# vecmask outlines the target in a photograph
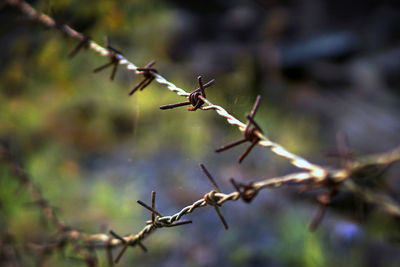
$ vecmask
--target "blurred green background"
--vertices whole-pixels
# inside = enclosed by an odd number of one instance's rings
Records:
[[[244,121],[257,94],[263,95],[256,119],[271,139],[316,163],[338,167],[339,160],[325,156],[336,149],[335,136],[337,132],[346,133],[352,148],[359,154],[385,151],[398,145],[400,125],[399,114],[400,5],[393,1],[229,1],[115,1],[39,0],[30,1],[38,10],[51,15],[57,22],[68,24],[103,45],[105,36],[109,37],[112,45],[138,66],[143,66],[153,59],[158,62],[155,66],[164,77],[189,92],[197,88],[196,77],[203,74],[205,80],[216,78],[216,84],[207,89],[207,97]],[[212,188],[198,168],[200,161],[207,166],[225,192],[232,192],[229,177],[245,182],[283,175],[296,170],[285,160],[277,158],[265,148],[255,148],[240,166],[235,162],[245,145],[220,154],[213,153],[214,149],[239,138],[239,132],[212,111],[187,112],[184,107],[162,112],[158,106],[184,100],[154,82],[148,88],[128,98],[128,92],[141,78],[120,66],[114,81],[109,81],[109,69],[95,74],[92,70],[109,60],[91,51],[83,51],[70,60],[67,56],[77,42],[56,31],[29,20],[16,9],[3,5],[0,11],[0,80],[0,142],[10,149],[66,223],[87,233],[107,232],[110,228],[121,234],[135,233],[141,230],[151,214],[135,203],[139,199],[149,203],[151,190],[157,191],[157,209],[164,214],[172,214],[201,197]],[[388,237],[399,236],[399,222],[348,195],[340,195],[317,232],[311,233],[307,228],[317,206],[311,196],[288,189],[261,192],[251,205],[237,202],[224,205],[222,211],[231,228],[225,232],[212,208],[200,210],[188,216],[194,224],[170,229],[161,229],[144,241],[150,252],[145,254],[138,248],[128,250],[119,266],[397,266],[400,260],[400,245],[388,241]],[[30,243],[43,244],[56,230],[45,222],[26,191],[11,175],[7,166],[2,164],[0,168],[0,234],[10,233],[14,236],[16,246],[21,252],[22,265],[35,265],[38,257],[25,246]],[[399,168],[394,166],[375,187],[399,199]],[[67,266],[85,264],[72,258],[72,251],[63,256],[54,254],[41,264],[48,266]],[[105,253],[98,251],[100,264],[106,266]]]

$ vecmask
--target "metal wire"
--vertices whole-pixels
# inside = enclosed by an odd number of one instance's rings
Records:
[[[357,172],[374,164],[377,166],[387,166],[395,162],[400,161],[400,147],[394,150],[383,154],[368,157],[352,164],[351,168],[345,169],[333,170],[330,177],[323,180],[309,172],[303,172],[295,173],[284,176],[262,180],[252,184],[251,189],[257,192],[264,189],[281,187],[285,185],[306,185],[311,186],[324,184],[328,178],[332,182],[343,186],[343,190],[347,190],[357,194],[363,199],[368,202],[379,206],[386,212],[394,216],[400,217],[400,208],[395,202],[388,198],[362,188],[349,180],[344,178],[351,177],[352,173]],[[184,216],[191,213],[195,210],[213,204],[207,203],[206,197],[213,193],[217,205],[220,206],[229,201],[238,201],[242,195],[237,191],[226,194],[212,190],[204,195],[204,197],[183,208],[178,212],[172,215],[162,216],[157,216],[154,223],[145,226],[139,233],[123,237],[123,240],[130,246],[138,245],[143,240],[158,228],[169,227],[180,220]],[[85,247],[92,248],[113,248],[123,245],[122,240],[105,234],[99,234],[89,235],[67,227],[64,222],[57,218],[51,206],[47,204],[45,206],[37,204],[42,209],[48,220],[53,221],[62,231],[64,237],[70,240],[82,240]],[[10,156],[4,148],[0,146],[0,156],[10,164],[14,173],[21,183],[27,185],[37,203],[47,203],[33,184],[31,179]]]

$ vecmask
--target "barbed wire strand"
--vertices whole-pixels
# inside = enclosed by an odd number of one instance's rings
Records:
[[[105,234],[95,234],[91,235],[70,229],[60,220],[55,215],[54,211],[49,204],[45,208],[41,207],[47,219],[54,222],[64,233],[64,237],[70,240],[82,240],[86,247],[93,248],[113,248],[123,245],[122,240]],[[178,212],[172,215],[156,217],[156,224],[150,224],[146,226],[138,233],[122,237],[125,243],[131,246],[139,245],[144,239],[158,228],[168,227],[177,222],[184,216],[191,213],[197,209],[209,205],[205,199],[208,194],[216,191],[211,191],[202,198],[183,208]],[[281,187],[285,185],[300,185],[305,184],[311,186],[323,183],[319,177],[314,176],[309,172],[299,172],[280,177],[266,179],[252,184],[251,190],[257,192],[263,189]],[[332,178],[334,183],[342,183],[345,172],[347,175],[362,170],[374,162],[378,165],[386,166],[398,161],[400,161],[400,147],[395,150],[382,154],[367,157],[364,163],[357,162],[348,169],[341,169],[332,172]],[[385,211],[394,216],[400,217],[400,208],[395,202],[386,197],[380,196],[346,180],[343,184],[344,188],[361,196],[361,198],[368,202],[379,206]],[[33,185],[30,178],[9,155],[9,153],[4,148],[0,146],[0,155],[9,163],[12,168],[14,175],[18,177],[20,182],[28,186],[29,190],[36,201],[42,202],[43,198],[40,193]],[[237,201],[241,195],[237,190],[228,194],[216,192],[214,195],[219,206],[229,201]]]
[[[250,197],[250,199],[256,196],[257,192],[263,189],[280,187],[286,185],[305,185],[309,186],[320,185],[329,188],[333,184],[342,186],[344,190],[349,190],[368,202],[379,206],[386,212],[394,216],[400,216],[400,209],[396,203],[390,199],[365,189],[347,178],[352,178],[352,174],[370,165],[381,165],[386,166],[400,160],[400,147],[384,154],[371,156],[359,161],[354,161],[349,167],[336,170],[331,170],[312,163],[303,158],[288,151],[281,145],[271,141],[260,131],[254,131],[260,140],[257,145],[269,148],[275,155],[288,159],[291,164],[306,171],[260,181],[246,185],[242,193],[238,190],[228,194],[217,192],[213,190],[203,196],[204,197],[185,207],[175,214],[167,216],[155,216],[139,233],[117,238],[106,234],[96,234],[90,235],[74,230],[68,229],[63,222],[57,218],[49,205],[41,206],[47,219],[54,222],[60,229],[64,229],[64,236],[71,240],[81,240],[85,247],[92,248],[102,247],[108,249],[124,245],[124,247],[138,245],[142,247],[141,241],[159,228],[177,226],[181,218],[199,208],[209,205],[216,207],[230,201],[236,201],[241,198]],[[37,20],[49,27],[55,28],[80,41],[84,41],[87,37],[64,24],[59,25],[50,17],[42,13],[38,13],[31,5],[21,0],[5,0],[10,4],[17,7],[30,18]],[[246,130],[246,125],[229,113],[222,107],[214,104],[200,94],[199,98],[207,105],[199,109],[206,110],[214,109],[218,115],[225,118],[229,124],[237,126],[242,133]],[[21,183],[27,184],[30,192],[36,200],[43,200],[38,190],[31,183],[27,183],[31,178],[14,162],[10,162],[14,171],[14,175],[18,176]],[[180,96],[189,97],[189,93],[173,84],[157,73],[152,73],[155,81],[165,86],[171,91]],[[142,74],[134,64],[120,54],[112,54],[117,57],[119,65],[126,65],[126,69],[133,71],[137,74]],[[104,56],[110,56],[110,50],[103,47],[91,40],[88,40],[88,48]]]
[[[101,46],[92,40],[87,40],[85,35],[73,29],[66,24],[58,25],[55,20],[46,14],[37,12],[31,5],[22,0],[6,0],[10,4],[18,8],[30,18],[39,21],[49,27],[57,29],[63,32],[69,36],[80,41],[87,41],[90,49],[98,53],[103,56],[110,56],[111,54],[110,50]],[[258,131],[257,134],[260,139],[258,145],[269,148],[274,153],[278,156],[288,159],[291,163],[293,165],[299,168],[311,171],[313,175],[322,178],[327,175],[325,169],[318,165],[312,163],[301,157],[290,152],[282,146],[268,139],[266,135]],[[237,126],[241,132],[245,132],[246,125],[229,113],[222,107],[214,104],[204,97],[200,96],[199,98],[205,102],[207,106],[199,108],[203,110],[215,110],[217,114],[225,118],[229,124]],[[166,86],[171,91],[180,96],[188,97],[190,94],[169,81],[158,73],[153,73],[154,79],[158,83]],[[121,54],[117,53],[111,55],[117,57],[119,65],[125,65],[128,70],[133,71],[137,74],[142,74],[142,72],[137,70],[138,68],[136,65],[127,59]]]
[[[84,260],[88,266],[97,266],[96,261],[93,256],[80,246],[77,241],[79,240],[81,233],[75,230],[73,230],[62,221],[57,215],[54,209],[50,204],[43,196],[39,187],[35,185],[32,179],[21,167],[16,160],[11,154],[4,146],[0,144],[0,160],[4,162],[8,165],[13,176],[17,178],[18,182],[25,187],[32,197],[33,199],[33,204],[37,206],[42,212],[46,220],[56,227],[60,237],[59,241],[50,246],[55,249],[61,247],[65,238],[73,241],[74,249],[77,253],[83,256]],[[42,250],[47,252],[48,249]],[[30,247],[35,247],[34,245]]]

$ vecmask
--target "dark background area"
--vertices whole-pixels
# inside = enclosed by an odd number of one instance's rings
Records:
[[[155,58],[158,71],[170,81],[189,92],[197,87],[196,76],[203,75],[206,81],[215,77],[216,84],[208,89],[207,97],[214,103],[222,106],[243,122],[258,93],[263,97],[256,119],[270,138],[295,153],[323,166],[340,167],[340,159],[326,156],[336,149],[336,133],[345,133],[355,156],[387,151],[400,145],[400,3],[396,1],[316,1],[238,1],[113,1],[41,0],[28,2],[60,23],[66,23],[103,45],[105,36],[136,65],[143,66]],[[240,166],[235,162],[245,145],[220,154],[213,153],[214,149],[239,138],[239,132],[212,111],[188,112],[183,108],[162,112],[158,107],[182,99],[156,83],[128,98],[128,92],[140,78],[120,67],[114,82],[109,81],[109,70],[95,74],[91,71],[108,60],[91,51],[82,52],[72,59],[67,56],[77,42],[54,30],[29,20],[15,8],[0,4],[0,142],[8,147],[42,190],[44,195],[59,211],[60,217],[70,225],[88,233],[106,232],[111,228],[121,233],[139,232],[151,215],[136,203],[137,198],[149,203],[151,190],[158,192],[158,209],[164,214],[173,214],[213,189],[197,167],[202,161],[215,176],[224,192],[231,192],[230,176],[242,181],[256,181],[297,171],[287,161],[276,157],[265,148],[256,147]],[[172,229],[161,229],[144,241],[149,250],[146,255],[139,249],[129,249],[120,266],[142,265],[147,266],[397,266],[400,261],[400,245],[392,240],[399,235],[399,221],[349,195],[341,194],[335,199],[319,229],[312,234],[307,227],[317,207],[312,194],[299,194],[294,188],[263,191],[249,206],[239,201],[225,205],[222,210],[230,226],[229,232],[224,230],[212,208],[200,210],[188,216],[194,224]],[[23,252],[22,261],[33,266],[37,256],[24,245],[28,243],[42,244],[53,233],[50,225],[44,224],[39,211],[29,205],[30,195],[20,187],[4,165],[0,165],[0,234],[11,233]],[[380,179],[371,181],[373,188],[399,201],[399,166],[393,166]],[[46,261],[47,266],[81,264],[66,256],[54,255]],[[105,255],[99,253],[102,264],[106,265]]]

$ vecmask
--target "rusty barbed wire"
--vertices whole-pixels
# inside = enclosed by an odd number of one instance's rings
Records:
[[[30,18],[38,21],[49,27],[59,30],[71,37],[79,41],[78,45],[83,42],[90,49],[100,54],[111,58],[111,62],[101,67],[106,67],[110,65],[115,65],[111,76],[111,80],[114,76],[117,65],[126,65],[126,69],[132,71],[139,75],[144,75],[146,79],[142,81],[146,86],[153,80],[166,87],[171,91],[180,96],[188,98],[190,103],[192,97],[202,101],[205,106],[195,108],[203,110],[215,110],[217,114],[225,118],[229,124],[237,126],[240,131],[246,133],[247,124],[243,123],[225,110],[223,107],[216,105],[211,102],[202,95],[193,95],[178,87],[159,74],[153,69],[147,66],[144,68],[139,68],[123,56],[120,52],[109,48],[111,47],[104,48],[83,34],[78,32],[65,24],[58,25],[54,19],[47,15],[36,11],[31,5],[22,0],[6,0],[9,4],[18,8]],[[256,144],[268,148],[278,156],[288,159],[290,163],[298,168],[308,170],[316,176],[322,178],[326,176],[326,171],[324,168],[288,151],[282,146],[272,141],[264,134],[258,130],[252,133],[260,139]],[[144,88],[137,85],[128,93],[131,95],[138,89],[142,90]]]
[[[33,203],[42,209],[44,215],[48,221],[52,222],[60,231],[64,231],[67,228],[64,222],[57,217],[55,212],[53,208],[49,203],[42,195],[39,189],[34,184],[27,173],[22,169],[16,161],[11,155],[6,148],[0,144],[0,159],[8,164],[10,168],[12,173],[18,180],[21,184],[25,186],[33,198]]]
[[[210,180],[216,190],[212,190],[204,195],[202,198],[183,208],[178,212],[172,215],[168,215],[164,216],[155,209],[155,193],[152,193],[151,207],[141,201],[137,202],[152,212],[151,220],[146,222],[146,226],[138,233],[125,236],[120,236],[111,230],[109,235],[103,233],[90,235],[67,227],[62,223],[57,223],[57,225],[62,225],[64,230],[61,236],[61,240],[78,241],[84,245],[75,247],[81,254],[84,249],[91,249],[102,248],[107,249],[108,253],[112,257],[111,250],[117,247],[124,246],[114,260],[117,263],[128,247],[133,247],[137,245],[145,251],[148,251],[141,242],[157,229],[176,226],[191,223],[191,221],[181,221],[182,217],[202,207],[211,206],[215,208],[219,217],[225,228],[227,228],[227,224],[220,212],[218,208],[228,201],[235,201],[242,199],[245,203],[249,203],[260,191],[267,188],[272,189],[288,185],[304,185],[312,188],[317,186],[331,189],[347,191],[354,193],[367,202],[378,206],[384,211],[391,215],[400,217],[400,208],[393,200],[361,187],[349,179],[353,174],[361,171],[372,166],[381,167],[386,167],[400,160],[400,147],[387,153],[370,156],[354,162],[347,168],[330,171],[329,175],[323,180],[309,172],[304,172],[294,173],[279,177],[272,178],[246,184],[242,184],[231,179],[236,191],[229,193],[222,193],[208,170],[201,163],[200,167],[204,173]],[[24,184],[32,184],[30,177],[20,168],[16,162],[12,161],[7,150],[0,146],[0,153],[1,159],[9,163],[15,176]],[[324,211],[320,209],[310,225],[311,230],[315,228],[322,218]],[[93,263],[94,259],[88,253],[84,261],[89,265]],[[319,200],[324,209],[329,202],[329,199]],[[34,196],[38,194],[35,190],[30,192]],[[49,220],[53,220],[54,216],[46,216]],[[42,211],[47,214],[45,210]]]
[[[136,70],[139,74],[143,74],[143,80],[139,82],[133,87],[129,93],[130,96],[138,90],[142,91],[145,87],[146,87],[153,81],[155,77],[154,74],[159,72],[155,69],[151,67],[156,63],[153,59],[152,61],[148,63],[145,67],[141,68],[137,68]]]
[[[261,97],[258,95],[254,104],[251,112],[250,115],[247,115],[248,122],[246,123],[246,127],[244,131],[244,138],[241,139],[232,143],[219,148],[215,150],[218,153],[229,149],[248,141],[251,143],[250,145],[243,153],[238,159],[238,161],[239,165],[250,152],[255,145],[261,140],[257,134],[257,130],[259,133],[263,133],[263,132],[260,126],[254,121],[254,117],[257,110],[259,106]]]
[[[214,84],[215,80],[213,79],[208,82],[204,85],[202,81],[202,76],[198,76],[197,80],[198,78],[199,87],[188,95],[188,99],[189,101],[172,104],[169,104],[160,106],[160,109],[164,110],[177,108],[178,107],[189,105],[193,105],[190,107],[188,107],[188,111],[194,111],[200,108],[201,108],[204,103],[205,102],[201,99],[204,98],[205,100],[206,96],[205,89],[209,87]]]
[[[218,149],[219,152],[247,141],[251,143],[247,149],[239,158],[240,163],[256,144],[270,149],[275,155],[288,159],[290,163],[296,167],[305,171],[268,179],[246,183],[241,183],[231,178],[231,182],[235,190],[227,194],[222,192],[208,170],[201,164],[201,169],[209,179],[215,189],[207,193],[200,199],[185,207],[173,215],[163,215],[155,209],[155,192],[151,196],[151,207],[141,201],[137,202],[151,212],[151,220],[147,221],[145,227],[137,234],[122,236],[111,230],[110,235],[104,234],[97,234],[89,235],[70,228],[57,218],[50,204],[41,196],[40,191],[33,184],[30,178],[8,155],[3,148],[0,150],[2,157],[6,159],[14,173],[21,183],[27,186],[36,203],[42,210],[48,220],[53,222],[59,229],[61,240],[76,241],[75,249],[78,253],[83,254],[87,264],[92,266],[97,263],[91,256],[90,249],[105,248],[108,252],[109,263],[118,262],[128,247],[140,246],[145,252],[147,249],[141,242],[157,229],[176,226],[191,223],[191,221],[182,221],[182,217],[201,207],[212,206],[215,210],[224,227],[228,230],[228,225],[221,212],[220,208],[224,203],[241,199],[246,203],[250,203],[258,194],[260,190],[276,188],[288,185],[303,185],[307,191],[316,188],[323,188],[328,191],[317,196],[320,207],[309,228],[314,230],[322,219],[326,209],[333,197],[340,191],[349,191],[355,194],[365,201],[378,206],[384,211],[394,216],[400,217],[400,208],[397,203],[385,196],[379,194],[361,186],[354,181],[357,173],[371,167],[384,168],[395,162],[400,160],[400,148],[380,155],[371,156],[358,160],[345,158],[345,163],[340,169],[334,170],[314,164],[303,158],[290,152],[285,148],[269,139],[255,121],[254,117],[260,102],[260,96],[256,101],[251,112],[247,117],[248,121],[244,124],[226,111],[223,107],[214,104],[206,98],[205,89],[213,84],[214,79],[203,85],[201,76],[198,77],[199,88],[189,93],[170,82],[158,73],[156,69],[152,68],[155,62],[151,62],[141,69],[125,58],[121,52],[110,46],[108,41],[105,48],[92,41],[89,37],[76,31],[65,24],[58,24],[50,17],[42,13],[38,13],[32,6],[22,0],[5,0],[10,4],[17,7],[30,18],[37,20],[47,26],[59,30],[80,42],[69,55],[74,56],[83,48],[87,48],[109,58],[109,62],[95,69],[96,72],[111,66],[113,67],[110,78],[114,79],[118,65],[126,65],[126,69],[143,76],[143,80],[134,86],[128,94],[131,95],[138,90],[142,90],[154,80],[160,84],[164,85],[171,91],[180,96],[186,97],[188,101],[180,103],[161,106],[161,110],[187,105],[192,105],[188,110],[214,110],[219,115],[225,118],[229,124],[236,126],[244,135],[244,139]],[[112,257],[112,248],[122,246],[121,250],[115,258]]]
[[[96,73],[105,69],[112,66],[112,71],[110,76],[110,80],[114,80],[115,75],[119,64],[120,58],[121,57],[123,56],[122,52],[112,47],[111,45],[108,37],[106,37],[106,48],[109,52],[109,62],[105,64],[94,69],[95,70],[92,71]],[[87,41],[85,42],[90,42],[90,40],[85,40]],[[84,40],[82,40],[78,45],[83,41],[86,41]]]

